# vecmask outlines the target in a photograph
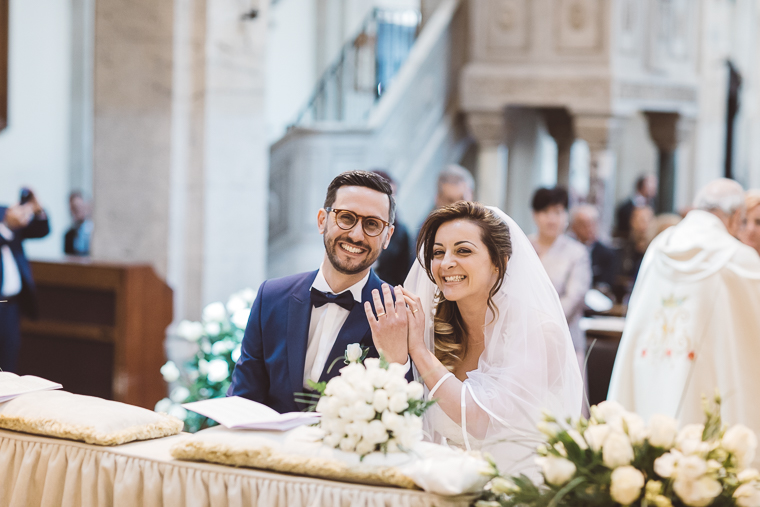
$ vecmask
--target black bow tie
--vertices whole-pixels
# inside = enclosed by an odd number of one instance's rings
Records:
[[[337,295],[330,293],[325,293],[312,287],[311,290],[311,301],[314,307],[318,308],[328,303],[334,303],[349,311],[352,309],[355,303],[355,299],[349,290]]]

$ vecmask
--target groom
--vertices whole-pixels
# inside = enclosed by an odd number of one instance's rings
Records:
[[[364,308],[365,302],[374,300],[379,308],[380,292],[386,301],[392,301],[391,290],[374,273],[370,267],[386,247],[393,233],[395,203],[389,183],[377,174],[363,171],[353,171],[340,174],[329,184],[323,208],[317,214],[317,226],[324,239],[325,257],[319,270],[266,281],[260,286],[243,339],[241,354],[235,368],[227,395],[244,397],[267,405],[281,413],[302,410],[305,405],[295,402],[295,393],[310,392],[308,381],[323,382],[337,375],[342,366],[341,358],[349,344],[358,343],[370,349],[370,355],[377,357],[379,348],[390,362],[407,363],[406,327],[398,325],[398,336],[376,337],[383,342],[374,342]],[[376,318],[387,318],[383,313]]]

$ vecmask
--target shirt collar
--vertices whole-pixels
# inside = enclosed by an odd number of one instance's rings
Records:
[[[14,234],[12,230],[7,227],[4,223],[0,222],[0,235],[1,235],[8,241],[12,241],[14,237]]]
[[[323,266],[321,266],[311,287],[326,293],[335,293],[326,280],[323,274]],[[364,278],[347,289],[346,290],[350,291],[355,301],[361,304],[362,300],[362,291],[368,280],[370,272],[368,271]]]

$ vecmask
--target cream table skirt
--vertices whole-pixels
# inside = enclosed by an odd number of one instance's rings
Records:
[[[102,447],[76,442],[0,430],[0,506],[48,507],[57,506],[85,507],[106,506],[177,506],[208,507],[279,506],[339,507],[346,506],[390,507],[465,506],[472,501],[471,497],[446,498],[418,491],[360,485],[254,470],[175,460],[170,456],[169,448],[186,434],[112,447]]]

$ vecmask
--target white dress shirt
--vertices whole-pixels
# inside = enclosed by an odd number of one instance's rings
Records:
[[[304,387],[309,388],[306,381],[311,380],[318,382],[326,365],[329,354],[333,347],[338,335],[350,312],[335,303],[328,303],[318,308],[312,306],[304,371]],[[324,277],[321,266],[311,287],[326,293],[335,294]],[[369,279],[369,270],[367,275],[357,283],[348,288],[357,304],[361,304],[361,297],[363,289]],[[341,368],[343,364],[334,366],[334,368]]]
[[[22,282],[20,273],[14,257],[8,245],[3,245],[0,249],[0,254],[2,257],[2,287],[0,287],[0,297],[4,298],[15,296],[21,292],[22,288]],[[13,241],[14,234],[4,223],[0,222],[0,234],[8,241]]]

